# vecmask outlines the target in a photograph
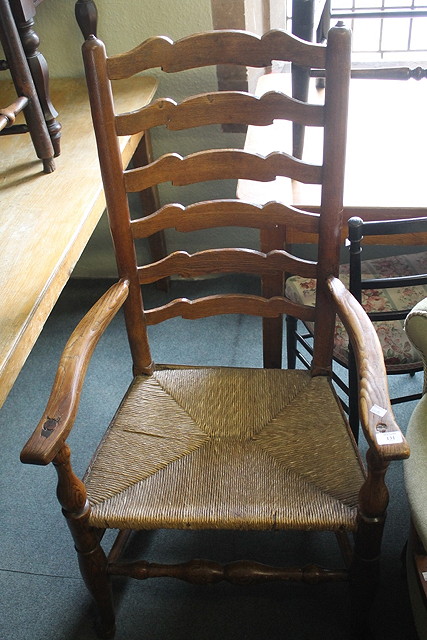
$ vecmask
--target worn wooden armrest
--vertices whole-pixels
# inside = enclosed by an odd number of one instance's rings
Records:
[[[408,458],[409,454],[409,447],[394,418],[389,398],[387,377],[382,350],[377,334],[370,320],[362,307],[339,279],[332,277],[327,282],[337,309],[337,312],[347,331],[353,348],[358,372],[360,419],[365,436],[371,448],[379,458],[385,461]]]
[[[71,429],[78,409],[81,389],[89,362],[96,345],[104,331],[126,299],[128,294],[128,281],[121,280],[113,285],[95,304],[88,312],[76,327],[68,341],[61,356],[51,394],[44,414],[33,434],[24,447],[21,453],[21,461],[27,463],[45,465],[51,462],[63,444]]]

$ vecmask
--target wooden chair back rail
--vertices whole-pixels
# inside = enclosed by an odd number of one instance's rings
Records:
[[[153,309],[145,310],[145,317],[147,325],[154,325],[177,316],[187,319],[196,319],[214,315],[227,314],[248,314],[270,319],[275,319],[283,314],[289,314],[308,322],[313,322],[315,317],[314,307],[310,307],[295,303],[284,297],[272,297],[268,299],[259,296],[239,294],[231,295],[223,296],[209,296],[191,300],[183,298],[174,300],[167,304]]]
[[[285,272],[291,272],[309,278],[316,278],[317,263],[301,259],[293,256],[285,251],[272,251],[267,254],[249,249],[223,248],[225,249],[211,249],[192,254],[182,251],[178,251],[157,262],[138,267],[139,280],[141,284],[147,284],[171,275],[179,275],[183,277],[197,277],[214,273],[237,273],[264,274],[272,271]]]
[[[378,66],[371,68],[353,68],[351,71],[351,79],[358,79],[391,80],[401,80],[403,81],[412,79],[419,80],[427,77],[427,68],[419,66],[414,68],[406,67],[382,67]],[[310,72],[310,76],[318,78],[326,76],[323,70],[315,70]]]
[[[149,236],[156,232],[169,228],[182,232],[218,227],[239,226],[250,228],[267,229],[276,229],[279,225],[284,227],[288,225],[297,229],[302,233],[318,234],[318,214],[311,214],[277,202],[271,202],[264,205],[254,205],[238,200],[219,200],[214,202],[199,203],[185,207],[179,204],[166,205],[149,216],[131,221],[131,228],[132,234],[135,239]]]
[[[305,163],[282,152],[271,153],[266,158],[243,150],[236,150],[220,149],[216,150],[198,152],[184,157],[176,153],[167,154],[146,166],[128,170],[124,174],[125,189],[129,192],[137,192],[151,187],[158,184],[170,181],[177,186],[181,186],[210,180],[227,179],[246,179],[264,181],[274,180],[278,176],[285,176],[306,184],[320,184],[322,179],[322,166]]]
[[[129,135],[157,126],[164,125],[170,130],[177,130],[214,124],[243,124],[261,126],[271,125],[275,119],[285,119],[309,126],[322,126],[324,109],[322,105],[300,102],[284,94],[269,92],[260,97],[236,91],[225,91],[202,94],[185,100],[179,104],[173,100],[166,98],[156,100],[150,105],[132,113],[116,115],[116,129],[118,135]]]
[[[426,216],[427,208],[423,207],[380,207],[358,206],[344,206],[343,211],[343,225],[341,233],[341,243],[345,241],[348,235],[348,220],[356,216],[361,217],[364,221],[383,222],[390,220],[409,219],[413,218],[415,221]],[[427,245],[427,232],[422,232],[414,233],[406,231],[403,233],[398,233],[383,235],[367,235],[364,239],[364,244],[398,245],[414,246]],[[318,244],[318,238],[317,234],[302,232],[298,229],[290,229],[287,238],[288,243]],[[313,214],[320,214],[320,206],[313,205],[297,204],[300,209]]]
[[[343,215],[344,227],[346,234],[349,230],[347,225],[349,218],[359,216],[366,222],[368,221],[377,222],[402,219],[403,220],[414,218],[415,219],[426,217],[427,213],[427,207],[409,207],[377,206],[361,205],[351,206],[345,205],[343,208]],[[318,205],[311,205],[304,203],[298,203],[296,206],[303,211],[315,214],[320,214],[322,208]]]
[[[405,320],[406,317],[411,310],[411,307],[401,311],[391,312],[370,312],[366,315],[370,318],[372,322],[384,322],[398,320]],[[421,366],[420,368],[417,370],[421,370]]]
[[[21,96],[9,106],[0,109],[0,131],[13,125],[15,121],[16,116],[27,106],[28,102],[28,98],[24,96]]]
[[[362,279],[361,284],[363,289],[384,288],[398,288],[404,286],[412,287],[424,284],[427,284],[427,274],[419,274],[412,276],[406,276],[371,279]]]
[[[414,237],[423,230],[427,230],[427,216],[421,217],[405,218],[382,221],[384,220],[362,221],[363,227],[360,228],[363,230],[363,238],[370,236],[380,236],[383,234],[398,235],[405,234],[414,234]]]
[[[189,36],[174,42],[169,38],[161,36],[151,38],[127,53],[109,57],[107,61],[107,73],[110,80],[125,78],[147,69],[160,67],[164,72],[176,72],[198,67],[225,64],[259,67],[271,66],[273,60],[291,60],[300,66],[325,69],[326,47],[309,45],[304,41],[291,38],[286,32],[273,30],[260,37],[256,35],[243,32],[232,32],[228,30],[219,30],[214,32],[203,33]]]
[[[398,246],[402,245],[407,246],[423,246],[427,245],[427,233],[421,233],[419,234],[398,234],[389,236],[367,236],[364,241],[364,245],[383,245]],[[296,229],[290,229],[287,235],[287,242],[291,244],[318,244],[318,234],[302,232]],[[344,244],[348,235],[344,228],[341,232],[341,243]]]

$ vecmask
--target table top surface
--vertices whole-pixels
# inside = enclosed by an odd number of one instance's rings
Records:
[[[62,123],[61,156],[55,159],[56,171],[51,174],[43,174],[41,161],[36,158],[29,134],[4,136],[0,138],[2,157],[0,168],[0,289],[3,293],[0,308],[0,407],[6,397],[55,303],[105,208],[105,203],[85,83],[84,79],[51,79],[50,88],[52,101],[59,113],[58,120]],[[156,80],[150,76],[121,82],[116,94],[116,103],[120,110],[132,110],[152,99],[156,89]],[[131,158],[140,138],[134,136],[121,138],[122,159],[126,165]],[[2,81],[0,85],[0,104],[9,104],[15,95],[10,81]]]
[[[427,207],[427,191],[425,187],[427,139],[427,128],[425,124],[425,111],[427,103],[427,81],[373,80],[351,79],[350,93],[344,205],[349,206],[392,207]],[[238,196],[261,204],[270,200],[281,200],[288,203],[314,205],[320,202],[320,190],[319,186],[290,185],[287,178],[279,178],[273,183],[251,183],[243,180],[239,182]],[[249,127],[245,148],[265,155],[273,151],[290,151],[292,136],[290,123],[276,120],[273,125],[266,127]],[[322,140],[321,129],[306,127],[303,159],[317,164],[321,162]],[[282,90],[289,94],[290,74],[273,73],[261,77],[256,91],[260,95],[270,90]],[[309,96],[310,102],[322,102],[324,92],[315,90],[313,81]]]

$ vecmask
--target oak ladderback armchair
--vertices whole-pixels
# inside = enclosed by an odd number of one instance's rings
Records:
[[[322,581],[350,579],[360,630],[373,595],[387,502],[384,475],[390,461],[408,456],[408,447],[392,415],[380,345],[368,317],[338,279],[347,106],[350,60],[350,33],[340,25],[331,30],[326,47],[308,44],[281,31],[272,31],[261,37],[238,31],[216,31],[190,36],[176,42],[162,36],[149,39],[128,53],[107,58],[103,43],[91,36],[83,49],[93,119],[120,279],[83,319],[66,346],[46,412],[22,453],[24,463],[54,464],[58,473],[58,496],[77,548],[82,575],[99,609],[98,634],[110,638],[116,629],[110,582],[112,575],[129,575],[141,579],[170,576],[201,584],[226,580],[239,584],[272,580]],[[120,553],[131,531],[163,528],[193,530],[327,530],[336,534],[342,553],[342,568],[327,570],[314,565],[304,569],[268,566],[241,560],[225,566],[199,559],[178,565],[120,562]],[[274,60],[292,61],[301,66],[326,69],[326,105],[308,105],[275,91],[258,98],[243,92],[210,92],[177,102],[169,96],[129,114],[115,114],[111,81],[156,68],[168,74],[224,63],[266,68]],[[164,137],[199,127],[234,123],[264,126],[278,117],[325,129],[323,165],[310,165],[279,151],[267,157],[228,147],[227,132],[218,131],[223,147],[199,150],[184,157],[173,148],[143,167],[122,168],[116,137],[161,128]],[[80,391],[91,353],[108,323],[123,306],[135,377],[81,481],[72,471],[67,439],[77,411]],[[188,342],[190,346],[192,322],[217,314],[248,314],[263,317],[264,368],[252,369],[153,363],[146,327],[181,316],[189,325]],[[335,316],[337,312],[350,333],[358,365],[361,421],[370,448],[366,471],[330,381]],[[177,250],[157,262],[137,265],[135,241],[168,228],[181,232],[222,228],[227,239],[230,226],[259,230],[259,247],[217,247],[191,253]],[[310,214],[274,201],[262,206],[220,196],[223,183],[241,178],[269,181],[279,175],[322,185],[321,214]],[[177,187],[214,182],[218,187],[218,197],[185,204],[166,202],[145,217],[132,219],[127,194],[171,183]],[[282,316],[288,314],[316,323],[314,355],[311,371],[281,369]],[[192,283],[208,275],[241,273],[259,277],[259,294],[242,292],[191,297]],[[288,272],[318,279],[316,307],[295,304],[284,296],[284,280]],[[317,260],[307,261],[289,253],[285,242],[288,228],[319,235]],[[169,277],[171,294],[160,307],[147,308],[141,290]],[[100,542],[105,528],[119,529],[118,541],[107,556]],[[176,277],[188,284],[189,296],[172,299]],[[354,548],[347,534],[355,534]]]

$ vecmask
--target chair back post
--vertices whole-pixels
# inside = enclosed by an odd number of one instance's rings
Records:
[[[312,375],[323,375],[331,373],[334,333],[334,310],[326,284],[327,277],[338,276],[343,212],[343,198],[348,102],[351,61],[351,31],[339,23],[329,31],[326,55],[326,76],[323,166],[323,180],[320,215],[315,333]]]
[[[349,286],[350,290],[357,300],[361,302],[362,293],[361,280],[361,258],[362,248],[361,244],[363,237],[363,220],[359,217],[355,216],[349,219],[348,224],[349,254],[350,269],[349,270]]]
[[[361,257],[362,249],[361,244],[363,237],[363,221],[360,217],[354,216],[348,220],[349,258],[350,265],[349,274],[349,289],[357,300],[361,303],[362,296],[361,275]],[[358,387],[358,379],[357,368],[353,350],[350,342],[349,344],[348,351],[348,377],[349,399],[349,424],[356,441],[358,441],[359,431],[359,410]]]
[[[151,373],[153,366],[145,325],[142,297],[136,266],[135,250],[130,222],[130,214],[127,196],[124,186],[122,160],[115,125],[115,116],[111,83],[107,71],[107,58],[104,44],[92,34],[84,43],[82,49],[90,103],[106,200],[107,210],[115,253],[119,277],[129,281],[129,295],[124,305],[125,318],[133,362],[134,374]],[[128,223],[123,223],[126,216]]]

